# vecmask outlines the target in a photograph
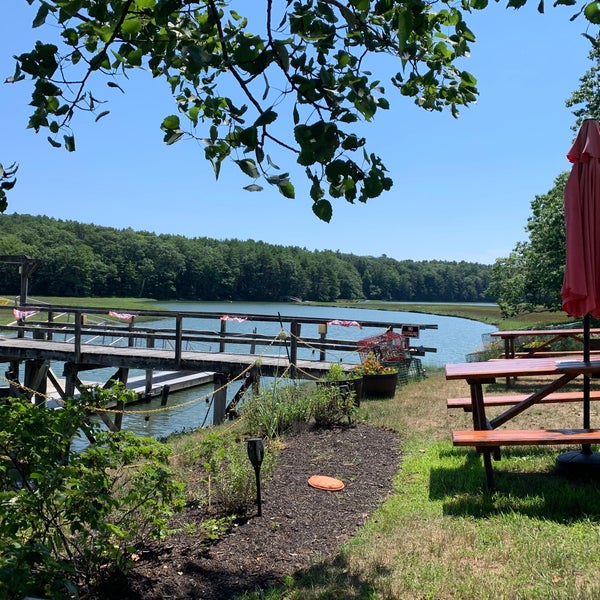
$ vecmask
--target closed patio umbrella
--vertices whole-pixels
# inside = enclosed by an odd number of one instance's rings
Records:
[[[561,294],[563,310],[572,316],[583,318],[584,330],[583,359],[587,362],[590,358],[590,315],[600,319],[600,126],[595,119],[586,119],[583,123],[574,143],[567,156],[573,166],[564,191],[565,228],[566,236],[566,258],[564,278]],[[564,465],[571,463],[600,465],[600,455],[592,453],[589,446],[583,446],[581,452],[568,452],[558,457],[559,464]],[[590,429],[590,378],[585,374],[583,394],[583,429]]]

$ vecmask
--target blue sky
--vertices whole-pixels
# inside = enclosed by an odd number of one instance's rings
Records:
[[[370,148],[379,152],[395,183],[392,191],[363,205],[336,201],[333,220],[327,225],[313,216],[303,175],[295,176],[296,200],[286,199],[273,189],[251,194],[241,188],[251,182],[232,165],[225,165],[217,182],[199,146],[189,141],[165,147],[159,127],[163,117],[175,111],[166,87],[139,72],[125,96],[111,94],[110,115],[97,123],[85,116],[78,117],[74,125],[78,151],[70,153],[50,147],[44,134],[26,130],[30,84],[0,85],[0,161],[6,166],[15,160],[20,165],[17,185],[9,195],[9,212],[36,214],[100,225],[196,237],[251,239],[277,244],[416,260],[460,260],[490,263],[508,254],[518,241],[526,239],[524,229],[534,195],[547,193],[559,173],[570,168],[565,156],[575,134],[570,129],[575,119],[563,103],[579,85],[579,78],[590,68],[589,43],[582,36],[586,21],[568,21],[575,9],[561,6],[538,15],[535,3],[516,11],[495,4],[465,19],[478,38],[464,67],[478,78],[479,101],[455,119],[447,113],[425,113],[386,85],[392,108],[379,114],[364,129]],[[12,55],[28,51],[41,33],[29,27],[34,12],[24,0],[3,0],[3,17],[0,23],[0,80],[4,80],[15,69]],[[292,169],[283,155],[275,160],[286,170]],[[379,74],[384,84],[388,72]]]

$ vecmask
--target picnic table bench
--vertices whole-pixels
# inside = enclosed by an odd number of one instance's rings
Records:
[[[600,443],[600,429],[497,429],[535,404],[546,402],[572,402],[582,397],[582,393],[558,391],[578,376],[600,373],[600,362],[559,360],[547,358],[515,358],[497,361],[446,364],[446,379],[451,380],[463,379],[468,383],[471,393],[469,398],[450,399],[449,406],[469,409],[469,402],[473,420],[473,430],[454,431],[452,435],[453,444],[457,446],[473,446],[482,454],[488,488],[494,489],[492,458],[500,459],[500,446],[531,445],[573,445],[578,444],[587,445]],[[496,378],[518,377],[519,376],[556,376],[530,395],[499,396],[500,400],[494,401],[492,396],[484,397],[482,385],[495,382]],[[486,414],[486,407],[493,406],[495,401],[509,407],[503,412],[489,420]],[[593,393],[594,399],[600,399],[599,393]]]
[[[533,445],[582,444],[600,443],[600,429],[543,429],[529,430],[518,429],[514,430],[491,430],[481,431],[465,430],[452,432],[453,445],[462,446],[493,447],[512,445]]]
[[[556,349],[552,350],[551,347],[554,343],[560,340],[571,339],[583,344],[583,329],[573,328],[568,329],[549,329],[527,330],[515,330],[495,331],[490,334],[492,337],[499,338],[504,341],[504,358],[508,359],[521,357],[522,358],[549,356],[546,352],[552,352],[552,356],[556,356],[566,354],[581,354],[581,350],[571,351],[564,352]],[[537,338],[542,343],[518,352],[516,350],[516,341],[520,338]],[[600,335],[600,329],[591,329],[589,334],[596,335]]]
[[[510,394],[508,395],[486,395],[483,400],[486,407],[491,407],[510,406],[518,404],[527,398],[528,394]],[[580,390],[575,392],[557,392],[549,394],[538,401],[543,404],[550,403],[579,402],[583,401],[583,394]],[[466,412],[472,412],[472,401],[470,397],[448,398],[446,402],[448,408],[461,408]],[[600,391],[592,391],[590,394],[590,400],[600,400]]]

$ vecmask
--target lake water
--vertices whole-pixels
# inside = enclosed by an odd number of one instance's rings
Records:
[[[233,315],[246,313],[271,315],[312,317],[333,320],[394,322],[414,325],[437,324],[439,329],[422,329],[419,339],[412,340],[412,345],[436,348],[437,353],[428,353],[421,359],[424,366],[442,366],[448,363],[464,362],[467,355],[481,348],[483,344],[483,336],[497,329],[493,326],[467,319],[424,314],[370,309],[367,302],[364,308],[347,308],[312,306],[303,304],[280,303],[215,302],[173,302],[160,305],[169,310],[208,312]],[[172,394],[169,398],[167,410],[161,410],[159,398],[130,408],[131,414],[126,414],[122,426],[142,435],[163,436],[172,432],[195,428],[212,423],[211,398],[213,388],[212,384]],[[329,336],[346,339],[357,340],[381,332],[373,329],[360,329],[356,327],[339,327],[329,326]],[[357,353],[328,353],[327,360],[340,360],[346,363],[360,362]],[[227,325],[228,331],[251,331],[255,324],[229,321]],[[259,333],[277,334],[281,328],[278,323],[262,324]],[[209,325],[185,319],[185,327],[203,329],[216,327],[213,319]],[[318,337],[316,327],[302,324],[302,334],[312,337]],[[165,320],[160,326],[173,327],[174,320]],[[227,397],[231,398],[240,385],[233,385]],[[265,329],[264,325],[271,325],[271,330]],[[151,326],[159,326],[155,321]],[[241,351],[248,351],[246,346]]]

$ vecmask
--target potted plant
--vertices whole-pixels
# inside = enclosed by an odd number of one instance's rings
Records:
[[[347,371],[340,363],[331,363],[327,372],[317,383],[319,385],[334,386],[338,388],[342,394],[354,393],[354,401],[357,406],[360,404],[360,400],[362,396],[362,372],[354,370]]]
[[[394,397],[396,388],[398,381],[398,368],[396,367],[382,364],[378,358],[373,353],[369,353],[359,368],[362,373],[363,385],[363,397],[388,398]]]

